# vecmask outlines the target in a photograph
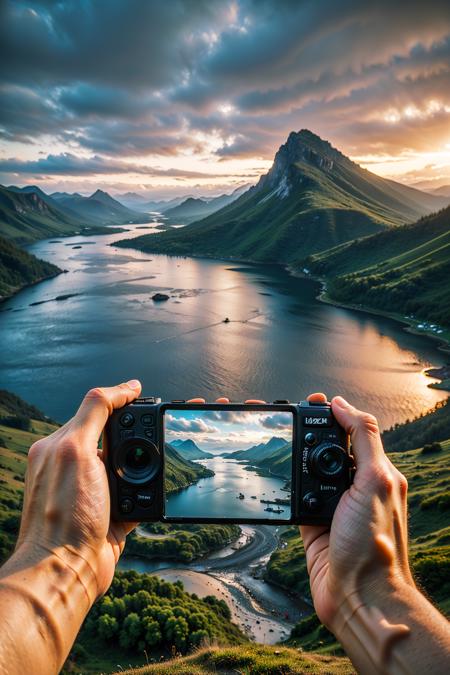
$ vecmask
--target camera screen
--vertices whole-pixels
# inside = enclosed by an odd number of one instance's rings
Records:
[[[165,517],[172,518],[262,519],[289,520],[291,516],[291,489],[293,425],[293,413],[284,411],[255,411],[212,409],[167,409],[164,414],[165,452],[164,484],[165,488]]]

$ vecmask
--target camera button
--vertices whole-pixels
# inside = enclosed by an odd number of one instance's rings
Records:
[[[120,432],[120,438],[123,440],[129,438],[134,437],[135,433],[134,430],[130,429],[121,429]]]
[[[144,434],[146,438],[153,439],[154,437],[154,430],[153,428],[149,428],[144,430]]]
[[[146,426],[150,426],[153,424],[154,420],[153,415],[147,414],[141,416],[141,423]]]
[[[130,427],[134,422],[134,416],[129,412],[125,412],[120,418],[120,424],[125,427]]]
[[[137,493],[136,496],[136,501],[139,506],[143,508],[147,508],[150,507],[153,501],[153,493],[149,492],[143,493]]]
[[[121,512],[127,514],[132,512],[134,508],[134,504],[132,500],[129,498],[125,498],[121,500],[120,504],[120,508]]]
[[[320,497],[313,493],[307,493],[303,499],[303,504],[306,510],[310,512],[313,512],[318,510],[320,506],[321,502]]]
[[[316,434],[312,433],[314,432],[310,432],[305,435],[304,439],[307,445],[311,446],[315,444],[317,440]]]

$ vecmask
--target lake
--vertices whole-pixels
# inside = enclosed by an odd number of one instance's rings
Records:
[[[3,304],[0,319],[2,354],[0,366],[1,387],[13,391],[61,422],[72,416],[85,392],[92,386],[113,384],[136,377],[142,381],[145,393],[167,399],[203,396],[210,400],[224,394],[237,401],[250,397],[297,401],[314,391],[324,391],[330,396],[340,393],[356,405],[377,414],[383,428],[424,411],[449,394],[427,388],[430,381],[422,372],[426,366],[444,364],[445,358],[430,339],[406,333],[397,322],[320,303],[316,298],[319,288],[314,280],[294,278],[279,267],[153,255],[108,245],[119,239],[145,233],[149,226],[130,225],[128,233],[40,241],[29,249],[38,256],[52,262],[69,272],[24,290]],[[157,303],[150,298],[156,291],[170,294],[169,301]]]
[[[166,501],[166,516],[174,518],[180,517],[203,518],[264,519],[290,519],[290,505],[282,505],[282,513],[266,512],[267,504],[261,503],[260,499],[268,500],[285,499],[288,495],[282,489],[286,482],[280,478],[260,476],[253,471],[246,470],[245,466],[234,459],[219,456],[209,459],[203,460],[199,463],[215,472],[214,476],[200,479],[197,483],[179,491],[169,494]],[[272,504],[271,508],[280,508]],[[239,498],[240,493],[244,498]]]

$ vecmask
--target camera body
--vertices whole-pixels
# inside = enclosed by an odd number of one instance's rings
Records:
[[[104,429],[103,452],[110,490],[112,519],[123,521],[150,522],[158,521],[173,522],[297,524],[330,524],[340,498],[352,483],[353,467],[348,436],[333,417],[330,404],[317,404],[304,401],[293,404],[286,401],[276,401],[271,404],[202,404],[179,401],[164,403],[153,397],[143,397],[112,413]],[[225,438],[221,420],[225,420],[230,430],[240,420],[248,418],[245,429],[253,429],[256,420],[266,427],[278,428],[283,420],[289,432],[288,439],[275,438],[281,446],[272,466],[269,459],[258,463],[259,447],[265,452],[263,444],[252,449],[254,464],[234,458],[240,454],[222,453],[222,457],[203,452],[202,456],[210,458],[193,464],[185,459],[181,468],[188,476],[190,469],[198,467],[202,474],[200,478],[185,480],[191,492],[186,500],[186,489],[173,487],[173,460],[181,464],[180,455],[184,444],[179,438],[168,443],[167,439],[179,434],[170,429],[194,427],[213,429]],[[232,479],[245,487],[230,492],[226,477],[222,487],[209,490],[213,471],[204,468],[207,464],[221,467],[215,482],[223,475],[223,468],[233,468]],[[170,500],[174,494],[182,505],[178,511],[171,509]],[[203,511],[196,510],[196,496],[204,501]],[[219,511],[213,509],[218,499],[222,499]]]

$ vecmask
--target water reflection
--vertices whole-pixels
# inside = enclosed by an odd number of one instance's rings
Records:
[[[94,237],[85,245],[86,238],[75,237],[55,243],[39,242],[31,248],[39,256],[53,262],[69,272],[25,290],[2,306],[0,325],[2,337],[2,357],[0,368],[2,386],[12,390],[61,421],[70,416],[87,388],[139,376],[147,393],[156,393],[167,399],[204,395],[210,400],[224,393],[236,401],[248,397],[300,399],[312,391],[323,390],[330,396],[340,392],[359,406],[375,412],[384,427],[430,408],[448,393],[429,389],[422,368],[445,363],[443,356],[427,338],[406,333],[396,322],[318,303],[315,298],[319,288],[314,281],[292,278],[279,268],[161,256],[110,246],[116,239],[141,233],[132,226],[128,233]],[[155,303],[150,297],[159,290],[173,296],[166,303]],[[77,294],[65,300],[54,300],[58,295]],[[70,248],[80,243],[81,249]]]

